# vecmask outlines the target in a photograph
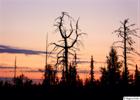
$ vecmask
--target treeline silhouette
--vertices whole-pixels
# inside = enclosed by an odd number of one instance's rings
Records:
[[[116,41],[111,48],[110,52],[106,59],[107,66],[100,68],[101,76],[99,80],[95,80],[94,62],[93,58],[91,55],[90,68],[90,78],[86,79],[84,83],[82,79],[80,79],[80,78],[77,71],[77,56],[76,51],[79,49],[74,45],[79,42],[80,35],[81,36],[85,34],[86,33],[81,32],[80,34],[79,24],[78,26],[79,18],[73,26],[74,21],[75,22],[71,16],[67,13],[62,11],[62,15],[55,19],[56,23],[55,25],[62,39],[55,43],[50,43],[55,46],[53,50],[52,51],[58,52],[56,56],[57,56],[56,61],[57,61],[55,66],[53,66],[47,62],[47,58],[48,54],[47,53],[48,50],[46,41],[46,63],[45,68],[44,79],[42,83],[40,84],[36,84],[30,79],[24,76],[25,75],[16,76],[16,61],[15,64],[15,74],[13,79],[12,82],[5,81],[0,81],[0,98],[25,99],[49,99],[47,98],[54,99],[79,99],[79,98],[83,99],[104,100],[102,99],[109,100],[122,100],[124,96],[139,96],[140,92],[138,92],[140,89],[140,73],[139,69],[137,65],[135,65],[135,72],[133,73],[129,73],[128,62],[128,53],[133,52],[138,53],[134,50],[133,46],[134,42],[131,36],[129,35],[133,35],[137,37],[135,29],[130,30],[130,26],[134,26],[134,24],[130,25],[127,25],[128,21],[128,19],[124,20],[124,22],[121,22],[122,26],[117,30],[114,32],[119,34],[117,36],[121,37],[122,41]],[[121,47],[123,50],[123,62],[119,61],[119,57],[116,50],[116,47]],[[61,66],[62,68],[61,78],[57,78],[57,66]],[[68,25],[70,29],[68,30],[65,25],[64,21],[65,18],[68,19]],[[119,43],[120,42],[123,44],[120,46],[116,46],[115,43]],[[72,58],[73,56],[73,60],[69,59],[70,54]]]
[[[112,47],[108,56],[107,57],[107,66],[100,69],[102,75],[101,76],[100,80],[95,80],[94,77],[94,70],[92,66],[93,62],[93,58],[91,56],[91,66],[90,64],[91,70],[89,74],[90,74],[90,78],[88,79],[83,83],[83,82],[79,77],[76,67],[71,64],[68,66],[70,67],[68,73],[69,80],[66,80],[65,74],[63,71],[61,79],[58,79],[56,74],[53,69],[51,65],[47,65],[49,66],[47,70],[47,77],[43,80],[42,84],[37,84],[33,83],[33,81],[23,75],[23,74],[17,77],[13,78],[12,82],[5,81],[7,82],[0,81],[0,97],[7,98],[26,98],[24,99],[33,98],[37,99],[36,98],[40,99],[47,98],[52,98],[65,99],[65,97],[70,98],[83,98],[87,99],[90,98],[100,100],[98,99],[118,100],[122,100],[123,96],[136,96],[140,95],[140,92],[138,92],[140,89],[140,70],[139,72],[138,67],[136,64],[135,72],[132,74],[128,73],[128,81],[124,83],[123,73],[121,70],[122,66],[122,62],[119,61],[118,58],[116,50]]]

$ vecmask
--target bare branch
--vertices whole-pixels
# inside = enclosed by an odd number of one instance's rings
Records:
[[[64,48],[64,46],[54,43],[53,44],[58,47]]]
[[[112,46],[115,48],[119,48],[124,49],[122,46]]]
[[[115,43],[114,41],[112,45],[115,45],[117,43],[123,43],[123,41],[115,41]]]
[[[127,26],[128,28],[136,25],[134,24],[130,24],[132,25]]]
[[[140,38],[140,36],[134,33],[130,33],[134,36]]]
[[[74,56],[74,54],[69,51],[68,53]]]
[[[58,56],[57,59],[57,63],[54,65],[56,66],[62,63],[64,60],[63,61],[64,57],[62,56]],[[63,60],[58,60],[61,59]]]
[[[49,57],[51,53],[52,54],[53,51],[56,51],[57,47],[56,45],[51,51],[50,54],[49,53]]]
[[[70,27],[71,27],[69,35],[66,37],[68,38],[72,35],[73,31],[72,22],[70,20]]]
[[[67,47],[70,48],[74,46],[74,45],[77,41],[79,35],[78,34],[78,24],[79,18],[76,23],[76,30],[75,28],[76,38],[75,39],[70,46]]]
[[[66,13],[62,12],[62,16],[59,17],[60,21],[58,25],[59,30],[62,37],[63,39],[65,37],[62,30],[63,24],[63,19],[65,14]]]
[[[140,56],[140,53],[134,50],[133,52],[139,56]]]

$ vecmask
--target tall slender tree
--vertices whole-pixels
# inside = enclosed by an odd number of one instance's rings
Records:
[[[122,48],[123,49],[123,53],[124,65],[123,73],[122,77],[123,75],[124,84],[128,84],[129,82],[129,78],[128,63],[128,54],[135,53],[137,53],[138,54],[133,47],[133,45],[135,42],[132,38],[132,36],[135,36],[140,38],[136,33],[137,28],[136,30],[136,28],[132,28],[136,25],[134,24],[129,24],[129,19],[126,19],[122,22],[120,23],[122,24],[116,31],[115,29],[114,33],[117,33],[118,37],[122,38],[121,39],[121,41],[116,41],[112,44],[115,45],[114,47]],[[116,47],[116,43],[121,43],[118,47],[118,44]]]
[[[14,80],[16,78],[17,68],[17,57],[15,55],[15,60],[14,73]]]
[[[48,77],[47,78],[48,74],[47,76],[48,72],[47,69],[48,71],[48,33],[46,36],[46,50],[45,61],[45,65],[44,78],[45,82],[46,81]]]
[[[90,74],[90,80],[92,84],[94,80],[94,70],[93,72],[94,67],[94,63],[93,56],[91,56],[90,69],[91,67]]]
[[[44,86],[49,85],[54,85],[55,84],[56,74],[56,70],[49,64],[48,63],[48,33],[46,36],[46,52],[45,61],[45,65],[44,76],[43,85],[46,85]]]

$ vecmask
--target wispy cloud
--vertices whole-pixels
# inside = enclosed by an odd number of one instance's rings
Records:
[[[0,69],[13,69],[15,67],[4,67],[0,66]]]
[[[31,73],[29,72],[33,73],[40,72],[44,72],[42,69],[41,71],[38,69],[33,69],[30,67],[17,67],[17,71],[20,72],[27,72]],[[0,71],[4,71],[7,70],[7,72],[14,72],[14,67],[10,66],[0,66]]]
[[[39,51],[35,50],[24,49],[15,47],[4,45],[0,45],[0,53],[16,53],[20,54],[33,55],[37,55],[44,54],[47,52],[43,51]],[[50,53],[49,51],[48,53]]]
[[[43,69],[33,69],[29,67],[17,67],[19,73],[20,72],[24,72],[27,73],[25,72],[30,73],[43,73],[46,71]],[[14,72],[14,69],[13,71],[14,67],[8,66],[9,67],[0,66],[0,70],[3,69],[5,69],[9,72]],[[90,72],[90,70],[87,70],[79,69],[76,71],[80,74],[89,74]],[[95,75],[96,74],[100,74],[100,71],[94,70]],[[60,73],[63,71],[59,70],[56,72]]]
[[[0,69],[14,69],[14,67],[10,66],[0,66]],[[17,67],[17,69],[31,69],[28,67]]]
[[[92,61],[81,60],[83,61],[77,61],[77,63],[82,64],[87,64],[91,62]],[[95,61],[94,59],[94,63],[99,63],[106,64],[106,62],[102,61]]]
[[[90,70],[84,70],[80,69],[79,71],[78,69],[78,73],[85,74],[90,74]],[[100,74],[100,71],[96,70],[94,70],[95,75],[96,74]]]
[[[21,72],[34,73],[40,73],[40,71],[36,69],[31,69],[29,70],[20,70]]]
[[[90,63],[90,61],[86,61],[85,59],[85,61],[83,60],[81,61],[77,61],[78,64],[86,64]]]

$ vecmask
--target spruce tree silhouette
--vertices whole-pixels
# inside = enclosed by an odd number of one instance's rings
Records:
[[[14,86],[16,86],[18,88],[23,87],[21,88],[26,87],[30,87],[33,83],[34,82],[27,77],[23,75],[25,74],[21,74],[21,75],[15,78],[14,78],[13,82],[14,80]]]
[[[93,56],[91,56],[90,69],[91,67],[90,74],[90,82],[93,83],[94,81],[94,70],[93,72],[94,67],[94,63]]]
[[[136,64],[135,75],[135,86],[140,88],[140,71],[138,70],[138,66]]]
[[[43,85],[49,87],[47,86],[54,85],[55,85],[56,77],[56,73],[52,66],[49,64],[48,64],[46,69],[45,72],[46,70],[45,74],[46,72],[45,77],[46,77],[43,81]]]
[[[76,82],[77,72],[76,67],[74,65],[70,64],[69,69],[69,81],[70,85],[75,86],[76,86]]]
[[[102,87],[108,86],[107,85],[107,80],[108,82],[107,78],[108,79],[107,69],[105,67],[101,67],[100,72],[101,72],[100,83]]]
[[[121,63],[118,58],[116,50],[112,47],[110,52],[109,55],[108,57],[107,55],[107,68],[101,68],[102,77],[101,78],[101,83],[102,85],[108,87],[112,87],[110,88],[117,86],[120,82],[121,76],[120,78],[120,73]]]

